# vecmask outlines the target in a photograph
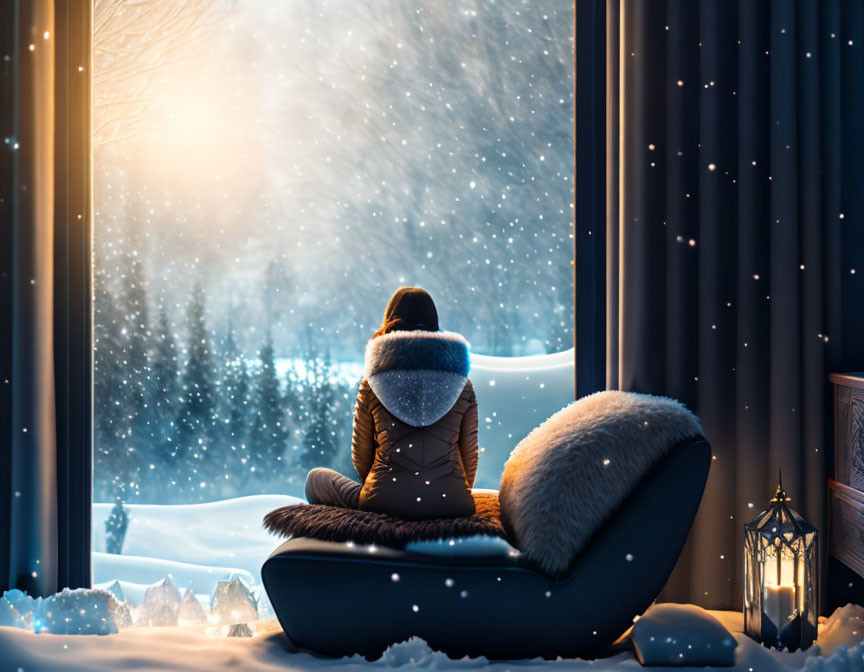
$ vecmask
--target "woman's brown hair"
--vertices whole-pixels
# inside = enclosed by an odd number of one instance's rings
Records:
[[[373,334],[372,339],[394,331],[407,330],[439,331],[437,310],[431,296],[423,288],[405,286],[396,290],[389,301],[383,318],[381,327]]]

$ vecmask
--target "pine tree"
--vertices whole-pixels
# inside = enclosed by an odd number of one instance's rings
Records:
[[[337,440],[336,427],[337,417],[334,412],[336,401],[336,392],[333,380],[333,368],[329,353],[323,358],[310,352],[307,361],[306,379],[307,385],[304,403],[304,413],[308,423],[303,437],[300,455],[300,464],[305,469],[333,465],[336,460],[339,446]]]
[[[334,383],[333,408],[331,415],[331,426],[333,430],[335,447],[336,452],[332,467],[341,473],[348,475],[353,475],[355,471],[350,448],[353,423],[353,409],[357,391],[357,386],[344,381],[338,381]]]
[[[285,407],[288,420],[286,425],[289,429],[289,449],[296,453],[298,449],[298,442],[304,422],[303,409],[303,398],[305,387],[304,383],[297,369],[296,362],[292,361],[285,375],[284,395]]]
[[[222,438],[220,442],[220,455],[223,460],[223,468],[234,488],[234,494],[241,494],[249,476],[248,431],[248,418],[250,409],[249,398],[250,377],[245,359],[240,352],[233,334],[233,327],[230,323],[225,341],[223,373],[221,388],[223,427]]]
[[[181,395],[183,400],[177,420],[177,439],[175,464],[177,468],[176,483],[184,483],[202,499],[212,487],[208,451],[212,439],[216,405],[213,375],[213,360],[205,318],[206,304],[204,290],[199,282],[195,282],[187,309],[187,322],[188,342],[186,350],[187,361],[183,371]]]
[[[126,414],[126,445],[132,459],[140,465],[139,477],[150,472],[146,467],[152,456],[155,437],[153,431],[156,421],[149,403],[153,396],[149,349],[151,339],[146,288],[146,276],[142,256],[137,248],[140,243],[140,238],[133,227],[127,244],[132,248],[126,250],[120,282],[119,308],[123,321],[124,346],[123,351],[124,371],[123,380],[125,395],[123,406]],[[135,491],[139,491],[141,485],[140,478],[135,478]]]
[[[115,501],[114,507],[105,522],[106,546],[106,552],[112,554],[121,554],[129,521],[129,517],[125,509],[122,499],[118,496]]]
[[[256,373],[249,443],[251,468],[260,473],[262,478],[271,476],[274,472],[280,474],[285,470],[280,464],[283,460],[287,440],[285,402],[282,395],[276,369],[272,338],[268,334],[260,351],[260,367]]]
[[[181,399],[179,392],[179,370],[175,337],[163,302],[160,302],[151,366],[152,378],[150,405],[155,426],[153,432],[157,440],[158,448],[157,453],[163,463],[167,460],[173,450],[174,431],[173,410]]]
[[[96,500],[108,501],[118,495],[125,493],[129,483],[135,480],[135,465],[125,445],[125,429],[127,421],[124,412],[125,398],[123,384],[125,373],[123,362],[124,352],[124,340],[122,336],[122,319],[113,296],[108,287],[106,272],[102,270],[95,272],[94,281],[95,303],[94,336],[94,417],[95,421],[94,452],[94,473],[101,477],[94,482]]]

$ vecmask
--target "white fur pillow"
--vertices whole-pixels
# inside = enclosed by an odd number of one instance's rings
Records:
[[[505,466],[499,493],[502,521],[521,552],[553,576],[565,571],[594,533],[621,504],[639,483],[677,443],[687,438],[704,435],[698,418],[679,402],[669,398],[618,391],[604,391],[582,398],[559,411],[531,432],[512,452]]]

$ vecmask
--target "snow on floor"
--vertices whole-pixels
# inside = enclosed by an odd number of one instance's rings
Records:
[[[106,636],[74,636],[38,634],[14,628],[0,627],[0,672],[49,672],[136,670],[170,670],[180,672],[217,672],[221,670],[241,670],[245,672],[267,672],[306,670],[345,672],[373,668],[390,668],[444,670],[474,670],[478,669],[524,671],[555,669],[600,672],[634,672],[640,666],[628,651],[600,661],[563,660],[547,661],[542,660],[490,662],[482,658],[453,660],[441,653],[432,651],[422,640],[414,639],[392,646],[380,660],[371,663],[358,656],[340,659],[328,659],[301,652],[292,652],[277,623],[270,620],[259,622],[256,636],[247,639],[219,638],[213,626],[183,626],[163,628],[137,628]],[[738,644],[735,666],[727,669],[737,672],[859,672],[864,669],[864,631],[860,627],[864,610],[854,607],[839,615],[837,627],[830,627],[832,641],[825,643],[832,655],[819,655],[820,649],[816,645],[806,652],[782,653],[765,649],[740,633],[742,618],[739,612],[710,612],[734,633]],[[684,670],[706,668],[652,668],[658,670]]]

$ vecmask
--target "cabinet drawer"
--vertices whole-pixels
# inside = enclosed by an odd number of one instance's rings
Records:
[[[864,578],[864,493],[830,478],[829,483],[829,552],[834,556]]]

